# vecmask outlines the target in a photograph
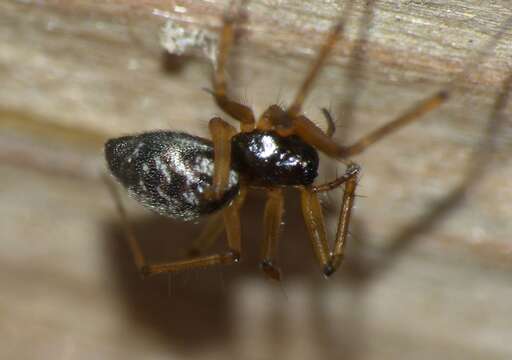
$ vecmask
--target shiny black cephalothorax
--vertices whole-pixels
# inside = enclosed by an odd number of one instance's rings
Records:
[[[318,173],[319,156],[316,150],[296,135],[283,137],[272,131],[255,130],[250,132],[240,132],[232,138],[232,159],[233,167],[246,177],[251,184],[262,186],[281,186],[308,185],[312,184]]]
[[[223,207],[234,198],[238,192],[238,173],[231,170],[228,189],[219,200],[208,198],[205,193],[211,186],[213,174],[213,147],[210,141],[183,133],[164,131],[157,131],[131,136],[127,136],[109,140],[105,146],[106,159],[110,170],[117,179],[128,191],[131,196],[147,207],[163,215],[173,218],[188,221],[213,212]]]

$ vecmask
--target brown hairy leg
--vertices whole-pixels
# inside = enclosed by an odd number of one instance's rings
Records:
[[[300,187],[301,193],[302,207],[304,219],[315,254],[325,276],[331,276],[340,266],[344,256],[344,251],[348,234],[348,228],[353,207],[358,176],[360,169],[358,165],[350,163],[344,175],[330,182],[316,186],[306,187]],[[332,190],[344,184],[345,188],[339,217],[337,230],[333,250],[330,251],[326,236],[325,224],[321,207],[317,193]]]
[[[236,132],[235,128],[220,118],[212,118],[209,123],[209,129],[211,134],[214,150],[214,171],[211,189],[206,195],[212,198],[220,198],[228,187],[229,183],[229,177],[231,166],[231,138]]]
[[[217,63],[213,75],[212,84],[213,82],[213,90],[212,94],[218,106],[226,113],[240,122],[242,131],[251,131],[254,127],[255,118],[252,109],[235,101],[229,97],[228,92],[225,75],[225,70],[231,49],[235,40],[235,26],[238,20],[241,16],[241,10],[239,8],[225,14],[223,18],[223,25],[220,34],[217,57]]]
[[[267,190],[267,200],[264,215],[264,240],[262,248],[262,255],[261,268],[269,279],[280,281],[280,270],[275,266],[275,261],[277,252],[277,248],[283,212],[283,193],[281,188],[272,188]]]

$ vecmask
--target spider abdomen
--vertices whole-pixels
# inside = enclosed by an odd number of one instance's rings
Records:
[[[128,191],[131,196],[150,209],[168,217],[188,221],[213,212],[223,207],[235,197],[239,189],[238,174],[233,169],[230,173],[228,189],[219,200],[212,199],[205,194],[206,190],[212,185],[213,171],[213,146],[209,140],[187,134],[167,131],[156,131],[131,136],[127,136],[109,140],[105,146],[105,155],[110,170],[117,179]]]
[[[319,158],[316,150],[296,135],[283,137],[272,131],[255,130],[250,132],[243,132],[236,135],[232,138],[232,149],[233,167],[246,177],[251,184],[262,186],[283,186],[306,185],[312,184],[318,173]]]

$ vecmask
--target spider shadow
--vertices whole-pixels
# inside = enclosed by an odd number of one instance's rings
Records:
[[[264,197],[257,193],[250,193],[242,212],[242,262],[232,266],[211,268],[168,275],[163,275],[142,279],[136,269],[124,237],[122,223],[117,221],[105,223],[106,245],[110,257],[113,276],[128,317],[143,328],[155,329],[163,343],[170,346],[174,352],[177,348],[185,353],[194,352],[214,344],[229,345],[235,334],[236,322],[244,320],[235,316],[234,305],[238,283],[250,279],[259,279],[275,286],[277,292],[286,291],[287,282],[297,281],[309,288],[320,288],[323,280],[314,256],[301,215],[299,196],[295,193],[286,195],[286,212],[279,252],[279,262],[283,275],[282,289],[277,283],[265,279],[258,266],[263,234],[262,227],[264,204]],[[143,251],[150,261],[155,262],[181,259],[200,229],[200,225],[177,222],[155,215],[131,219]],[[329,320],[322,306],[321,299],[314,296],[319,291],[311,291],[314,302],[308,311],[313,311],[319,340],[325,343],[326,358],[331,358],[339,342],[326,342]],[[279,312],[286,307],[276,306],[274,320],[270,322],[266,331],[276,337],[282,336]],[[225,249],[225,240],[223,236],[211,251]],[[341,276],[330,279],[330,283],[344,280]],[[350,353],[350,343],[346,343],[344,352]]]
[[[112,273],[128,318],[141,327],[150,329],[160,337],[162,343],[185,354],[209,348],[228,347],[233,343],[237,322],[244,321],[234,309],[238,288],[237,283],[256,278],[265,281],[263,275],[258,268],[262,231],[263,197],[249,194],[242,216],[242,263],[227,267],[216,267],[166,276],[163,275],[142,279],[136,269],[131,254],[125,241],[121,221],[106,223],[106,249],[111,259]],[[427,232],[458,206],[464,198],[467,187],[461,186],[453,191],[417,221],[392,236],[394,246],[377,253],[367,246],[364,226],[357,218],[353,219],[351,228],[352,238],[348,245],[346,260],[335,276],[328,280],[329,284],[338,283],[350,296],[350,301],[342,312],[344,326],[351,329],[340,336],[332,330],[332,317],[324,306],[323,289],[325,283],[314,257],[300,212],[300,203],[296,194],[286,197],[286,218],[279,249],[279,263],[283,273],[283,287],[286,292],[287,282],[298,281],[308,289],[308,295],[311,299],[309,307],[303,310],[312,313],[313,341],[326,359],[336,359],[342,350],[346,359],[359,359],[364,353],[364,342],[368,337],[364,319],[364,298],[368,287],[382,275],[391,269],[397,258],[423,234]],[[198,233],[200,225],[180,223],[156,216],[131,219],[145,255],[154,262],[180,258]],[[280,320],[286,307],[286,297],[282,297],[284,303],[272,307],[274,320],[266,324],[265,332],[273,339],[283,335]],[[214,249],[225,249],[225,240],[220,239]],[[335,216],[331,208],[325,216]]]
[[[512,92],[512,72],[510,72],[503,82],[498,92],[483,136],[479,143],[474,148],[464,176],[460,182],[441,199],[433,203],[429,210],[408,225],[391,234],[389,246],[378,252],[371,261],[361,249],[366,241],[364,232],[358,232],[359,243],[354,252],[352,260],[348,262],[347,269],[357,281],[359,286],[377,279],[391,269],[396,264],[396,259],[416,243],[421,236],[427,233],[446,218],[464,203],[467,194],[479,184],[491,167],[493,160],[493,156],[496,150],[500,132],[505,124],[505,111]]]

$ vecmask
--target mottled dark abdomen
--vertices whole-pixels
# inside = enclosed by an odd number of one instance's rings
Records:
[[[111,172],[123,186],[127,188],[130,195],[147,207],[165,216],[186,221],[192,220],[202,215],[211,213],[221,208],[234,198],[239,191],[238,175],[235,171],[231,170],[228,190],[221,199],[212,201],[205,197],[205,191],[212,185],[213,169],[213,147],[210,141],[183,133],[179,133],[167,131],[155,131],[132,136],[127,136],[109,140],[105,146],[105,155]]]
[[[308,185],[312,184],[318,173],[319,158],[316,150],[297,136],[291,136],[283,137],[272,131],[265,131],[255,130],[255,131],[239,133],[232,138],[232,147],[233,167],[246,177],[250,183],[261,186],[275,186]]]

